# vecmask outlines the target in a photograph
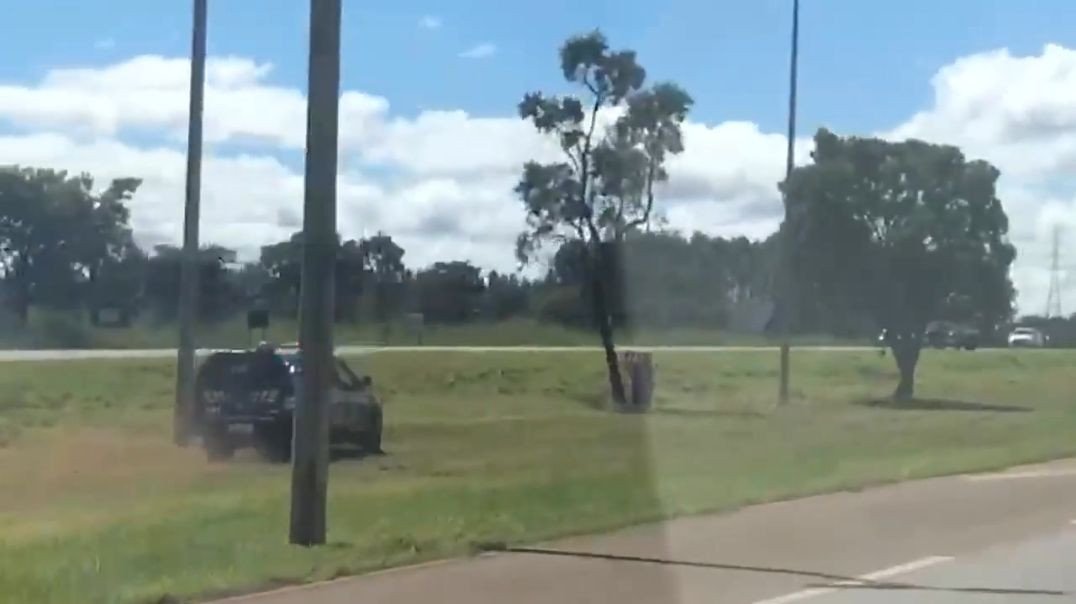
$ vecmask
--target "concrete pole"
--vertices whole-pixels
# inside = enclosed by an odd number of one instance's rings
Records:
[[[199,281],[199,233],[201,174],[203,134],[204,79],[206,54],[207,0],[194,0],[192,38],[186,185],[179,305],[179,342],[177,358],[177,376],[173,426],[173,439],[178,446],[186,446],[193,432],[195,342],[194,332],[197,313]]]
[[[780,292],[781,300],[779,317],[781,333],[779,403],[788,404],[791,367],[790,360],[790,326],[795,296],[792,280],[793,243],[791,239],[790,218],[787,197],[784,201],[785,211],[784,232],[779,235],[780,243]],[[791,41],[790,82],[789,97],[786,166],[786,184],[794,168],[794,150],[796,130],[797,87],[799,23],[799,0],[793,0],[793,19]]]
[[[326,541],[326,524],[328,469],[328,417],[331,388],[334,378],[333,335],[334,305],[334,273],[337,243],[336,232],[336,195],[340,69],[341,0],[311,0],[307,133],[300,316],[300,346],[304,361],[302,400],[295,410],[290,537],[290,543],[304,546],[323,545]]]

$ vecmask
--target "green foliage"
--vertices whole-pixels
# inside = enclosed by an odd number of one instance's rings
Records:
[[[0,168],[0,275],[8,292],[8,303],[20,320],[25,323],[31,303],[57,308],[70,308],[87,294],[99,295],[125,282],[98,283],[98,277],[110,268],[123,263],[136,252],[128,223],[129,213],[126,205],[140,185],[140,181],[132,178],[116,179],[101,193],[94,192],[94,180],[87,173],[72,177],[64,171],[13,167]],[[115,296],[133,296],[136,292],[114,291]]]
[[[815,137],[814,165],[798,168],[784,187],[793,219],[790,226],[796,233],[797,269],[847,301],[868,308],[885,328],[917,331],[951,307],[963,305],[967,316],[961,318],[994,325],[1011,317],[1013,289],[1007,274],[1016,254],[1008,238],[1008,219],[994,190],[1000,172],[984,161],[966,161],[959,149],[912,140],[899,143],[853,137],[841,138],[823,129]]]
[[[432,267],[417,274],[416,279],[421,301],[421,311],[427,320],[438,323],[462,323],[478,317],[481,309],[481,297],[486,288],[480,269],[467,262],[437,262]]]
[[[45,312],[39,323],[39,332],[44,341],[57,348],[72,349],[92,348],[96,343],[92,333],[80,315],[63,312]]]
[[[668,155],[683,152],[681,126],[693,102],[689,95],[673,83],[663,83],[644,90],[646,74],[633,51],[611,51],[604,36],[599,31],[569,39],[560,50],[564,78],[579,87],[582,94],[548,97],[539,92],[528,93],[518,107],[520,117],[531,122],[539,132],[555,137],[565,154],[566,161],[545,164],[528,161],[516,190],[526,209],[529,229],[518,237],[517,254],[522,262],[530,259],[546,239],[561,242],[575,238],[595,247],[599,242],[619,240],[631,230],[650,223],[654,202],[654,185],[667,179],[664,163]],[[605,112],[620,108],[624,112],[608,129],[599,125]]]
[[[245,307],[246,295],[238,280],[239,273],[233,271],[227,266],[235,260],[236,252],[222,246],[210,244],[202,247],[198,253],[198,316],[202,321],[217,322],[227,318]],[[183,250],[172,245],[157,245],[153,255],[147,259],[144,274],[144,295],[146,306],[152,309],[158,321],[168,321],[177,317]]]
[[[1016,252],[1008,238],[1008,219],[994,189],[1000,172],[985,161],[967,161],[958,148],[916,141],[892,142],[871,138],[839,137],[824,129],[815,134],[814,164],[796,169],[783,187],[789,207],[790,222],[784,227],[792,234],[796,253],[796,271],[802,287],[832,301],[837,307],[867,310],[888,333],[902,376],[897,395],[911,397],[914,370],[926,325],[932,320],[960,313],[961,319],[992,327],[1011,317],[1013,290],[1008,274]]]

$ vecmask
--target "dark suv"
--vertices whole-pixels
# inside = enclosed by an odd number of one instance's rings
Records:
[[[265,346],[255,350],[215,352],[199,366],[196,378],[196,419],[209,460],[229,459],[237,448],[253,445],[269,460],[283,462],[290,460],[292,449],[293,413],[296,407],[303,404],[302,389],[303,360],[299,350],[276,350]],[[380,453],[383,418],[381,404],[373,392],[371,377],[357,375],[342,359],[336,358],[336,378],[329,409],[330,445],[355,445],[370,453]]]

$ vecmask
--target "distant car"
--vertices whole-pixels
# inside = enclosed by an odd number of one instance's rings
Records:
[[[1011,347],[1022,347],[1041,348],[1046,346],[1047,339],[1043,332],[1035,328],[1029,327],[1017,327],[1008,335],[1008,345]]]
[[[940,349],[949,348],[962,349],[970,351],[978,349],[980,342],[980,331],[972,327],[945,322],[936,322],[929,325],[924,335],[926,344],[932,347]]]
[[[209,460],[229,459],[239,447],[254,445],[267,459],[280,462],[289,461],[292,450],[294,409],[303,404],[302,389],[303,359],[300,351],[260,346],[255,350],[214,352],[199,366],[196,376],[196,419]],[[340,358],[335,359],[335,381],[328,409],[331,445],[356,445],[368,453],[381,453],[382,422],[382,405],[372,390],[372,379],[368,376],[359,376]]]

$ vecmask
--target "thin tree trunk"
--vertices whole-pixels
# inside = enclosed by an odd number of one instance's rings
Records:
[[[30,294],[29,264],[25,259],[25,254],[24,252],[16,263],[13,280],[14,284],[13,305],[13,309],[20,324],[25,327],[28,323],[29,316]]]
[[[25,326],[28,324],[29,302],[29,297],[22,284],[17,284],[13,304],[15,313],[21,326]]]
[[[891,344],[892,351],[900,374],[900,379],[893,396],[895,400],[905,401],[913,399],[915,392],[915,371],[920,355],[922,341],[913,334],[905,332],[897,335]]]
[[[594,317],[597,323],[600,337],[604,349],[611,394],[615,405],[622,408],[627,400],[615,347],[613,330],[605,288],[605,281],[602,270],[604,263],[599,259],[592,259],[591,271],[592,291],[592,305]]]

